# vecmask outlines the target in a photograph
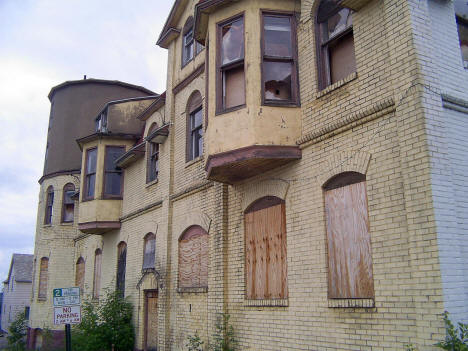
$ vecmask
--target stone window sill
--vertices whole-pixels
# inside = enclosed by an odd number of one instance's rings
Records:
[[[157,178],[147,183],[146,183],[145,187],[148,188],[158,183],[159,177],[157,177]]]
[[[247,307],[288,307],[289,303],[288,299],[247,299],[245,300],[244,301],[244,306]]]
[[[373,308],[375,307],[375,303],[374,299],[365,299],[357,298],[355,299],[328,299],[328,307],[331,308]]]
[[[206,293],[208,292],[208,288],[206,287],[188,287],[184,288],[178,288],[177,291],[179,293]]]
[[[322,90],[318,92],[317,91],[316,97],[317,99],[335,90],[352,81],[356,79],[357,78],[357,74],[358,73],[354,72],[353,73],[346,77],[341,80],[338,81],[333,84],[328,86]]]

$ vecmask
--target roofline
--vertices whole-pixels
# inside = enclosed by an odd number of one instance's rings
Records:
[[[195,6],[194,26],[193,28],[194,38],[198,41],[204,44],[206,33],[202,36],[199,32],[200,23],[202,15],[207,15],[211,11],[217,7],[237,0],[200,0]]]
[[[108,107],[114,104],[124,103],[128,102],[145,100],[156,99],[156,100],[161,96],[158,94],[155,95],[142,97],[129,98],[117,100],[114,100],[107,102],[97,115],[95,118],[96,119],[104,112],[108,109]]]
[[[166,91],[165,91],[151,104],[135,118],[139,119],[137,120],[145,121],[149,116],[160,108],[165,105],[166,95]]]
[[[13,267],[15,255],[29,256],[34,257],[34,255],[32,254],[27,254],[13,253],[12,256],[11,260],[10,265],[9,271],[7,279],[2,283],[7,284],[8,284],[9,280],[10,280],[11,272]]]
[[[126,133],[105,133],[97,132],[90,135],[77,139],[76,141],[81,151],[83,151],[83,144],[92,141],[100,139],[120,139],[133,140],[137,140],[142,137],[141,136],[141,135]]]
[[[167,18],[162,30],[156,43],[159,47],[161,42],[167,34],[168,31],[172,28],[171,23],[175,15],[176,11],[182,0],[175,0],[175,1]]]
[[[72,85],[89,84],[98,84],[115,85],[138,90],[146,94],[153,95],[157,95],[156,93],[144,87],[128,83],[116,80],[107,80],[101,79],[87,78],[87,79],[68,81],[66,81],[56,86],[52,87],[48,95],[49,100],[51,101],[53,97],[56,92],[61,89]]]

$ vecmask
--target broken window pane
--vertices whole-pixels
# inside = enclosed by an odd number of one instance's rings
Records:
[[[221,59],[222,65],[244,58],[244,33],[243,18],[239,18],[231,23],[226,25],[222,27],[222,42]]]
[[[342,32],[348,28],[352,26],[352,17],[350,9],[341,9],[338,13],[329,18],[327,22],[328,28],[328,37],[329,39],[333,37]]]
[[[281,17],[265,16],[264,19],[265,51],[265,55],[271,56],[288,57],[292,57],[291,28],[291,22],[289,17]]]
[[[291,82],[292,68],[292,63],[288,62],[264,62],[265,99],[270,100],[292,100]]]

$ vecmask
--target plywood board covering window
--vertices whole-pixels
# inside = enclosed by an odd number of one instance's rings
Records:
[[[325,188],[325,204],[328,252],[328,295],[330,299],[339,298],[374,298],[374,291],[370,235],[367,204],[366,181],[361,179],[356,179],[355,175],[343,174],[342,181],[338,178]]]
[[[252,205],[245,213],[244,221],[245,231],[245,263],[246,299],[283,299],[288,297],[287,278],[286,222],[285,209],[284,200],[274,197],[265,197]]]
[[[76,269],[75,286],[80,287],[80,290],[82,294],[84,288],[85,270],[85,262],[83,258],[81,256],[77,261],[76,265]]]
[[[39,281],[38,298],[41,299],[45,299],[47,295],[48,275],[48,267],[49,259],[46,257],[42,257],[40,263]]]
[[[179,288],[199,288],[208,286],[208,271],[209,249],[208,234],[204,229],[198,226],[193,226],[188,228],[179,240]]]

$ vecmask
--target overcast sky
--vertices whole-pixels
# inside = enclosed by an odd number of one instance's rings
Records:
[[[154,45],[174,1],[167,0],[0,0],[0,126],[2,130],[0,138],[0,247],[0,278],[2,282],[7,276],[12,253],[33,253],[39,186],[37,181],[42,175],[50,103],[47,96],[52,87],[68,80],[82,79],[85,74],[90,78],[117,80],[143,86],[158,93],[165,91],[167,52]]]

